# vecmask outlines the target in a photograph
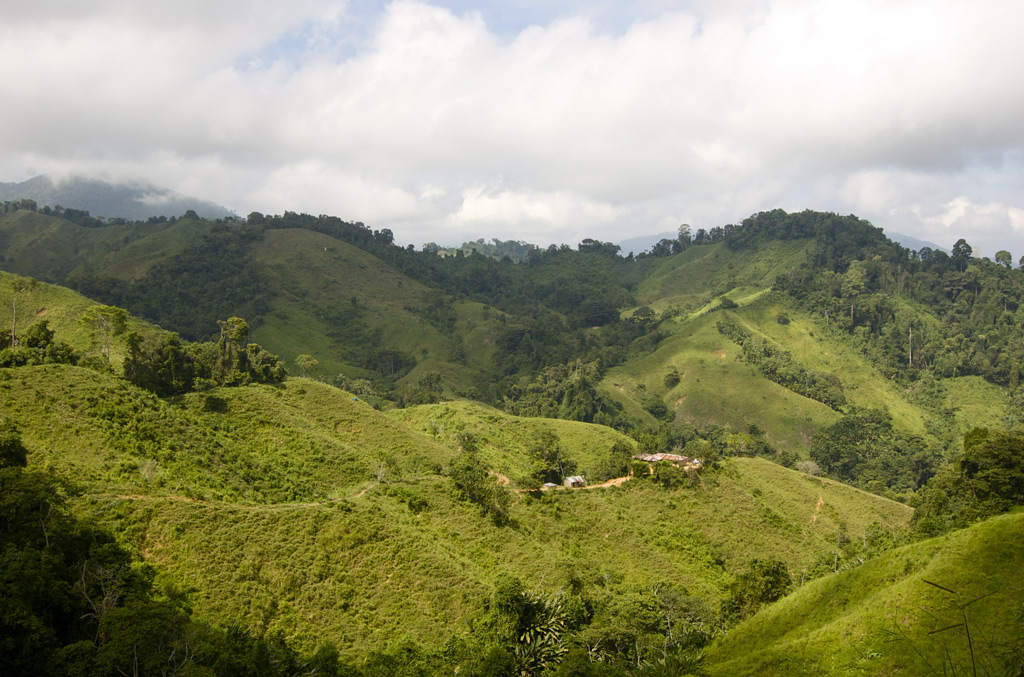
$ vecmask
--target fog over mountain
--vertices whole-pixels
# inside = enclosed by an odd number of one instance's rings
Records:
[[[34,200],[39,206],[59,206],[87,211],[96,217],[142,220],[156,216],[179,216],[191,209],[204,218],[218,218],[231,215],[231,211],[210,201],[178,194],[172,191],[141,182],[125,183],[115,183],[77,176],[54,180],[44,175],[40,175],[19,183],[0,183],[0,201],[12,201],[26,199]]]

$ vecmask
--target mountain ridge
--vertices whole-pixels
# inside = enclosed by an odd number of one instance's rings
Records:
[[[207,200],[181,195],[145,182],[118,183],[76,175],[55,180],[46,175],[38,175],[21,182],[0,182],[0,201],[34,200],[40,206],[72,208],[86,211],[96,218],[135,220],[145,220],[150,218],[180,216],[191,210],[203,218],[220,218],[233,216],[233,212],[222,206]]]

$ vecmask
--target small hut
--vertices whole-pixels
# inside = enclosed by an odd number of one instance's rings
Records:
[[[585,486],[586,482],[584,476],[571,476],[564,479],[564,486],[570,488],[581,488]]]

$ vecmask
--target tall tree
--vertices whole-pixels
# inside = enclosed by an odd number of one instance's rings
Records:
[[[965,271],[973,254],[973,248],[967,243],[965,239],[961,238],[954,245],[951,252],[951,257],[956,263],[958,270]]]
[[[301,354],[296,357],[295,360],[296,365],[302,370],[302,377],[306,377],[308,373],[317,367],[319,363],[315,358],[307,354]]]
[[[111,338],[124,334],[127,328],[128,313],[125,309],[114,306],[95,305],[90,307],[79,316],[79,322],[91,332],[94,341],[102,337],[104,348],[103,352],[105,360],[109,365],[110,359],[110,348]]]

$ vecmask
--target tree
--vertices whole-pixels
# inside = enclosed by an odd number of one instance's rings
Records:
[[[13,292],[12,303],[11,350],[14,350],[16,346],[17,299],[20,294],[34,289],[38,283],[34,278],[28,277],[15,277],[11,282]]]
[[[576,463],[567,457],[558,437],[555,433],[549,430],[544,430],[541,434],[539,440],[529,449],[533,462],[533,468],[530,478],[538,486],[545,482],[561,483],[565,477],[569,476],[576,472]]]
[[[965,270],[973,254],[973,248],[967,243],[965,239],[961,238],[954,245],[951,252],[951,257],[957,266],[958,270],[962,271]]]
[[[296,365],[302,370],[302,376],[306,377],[308,372],[316,368],[319,364],[318,360],[307,354],[301,354],[296,357],[295,360]]]
[[[677,239],[683,249],[687,248],[691,243],[692,238],[691,233],[691,225],[684,223],[679,226],[678,231],[678,237]]]
[[[79,322],[90,331],[94,341],[102,336],[104,349],[103,353],[106,363],[110,364],[110,344],[112,336],[120,336],[126,332],[129,315],[125,309],[114,306],[95,305],[90,307],[79,316]]]
[[[394,458],[388,453],[384,451],[378,451],[373,453],[370,459],[371,472],[375,479],[377,488],[379,488],[381,483],[385,480],[395,463]]]
[[[497,524],[505,524],[508,520],[508,513],[511,503],[511,495],[507,488],[497,484],[494,477],[489,475],[486,468],[477,455],[475,449],[462,452],[453,460],[448,474],[466,499],[479,506],[484,514],[489,516]]]
[[[12,421],[6,420],[0,420],[0,468],[12,466],[23,467],[27,465],[27,451],[22,445],[20,436]]]
[[[850,304],[851,327],[855,322],[855,302],[860,295],[864,294],[867,289],[867,281],[863,263],[859,261],[854,261],[850,266],[846,273],[843,277],[841,291],[843,296]]]
[[[932,536],[952,528],[964,527],[977,520],[992,516],[1024,504],[1024,431],[993,431],[976,427],[963,437],[964,452],[959,462],[947,464],[931,480],[923,490],[921,503],[914,517],[915,529]]]
[[[235,380],[233,372],[247,372],[247,366],[245,362],[246,355],[242,351],[242,347],[249,334],[249,325],[243,318],[233,316],[224,321],[218,321],[221,330],[218,345],[220,361],[221,382],[230,383]]]
[[[996,251],[995,258],[995,262],[1007,268],[1012,267],[1012,254],[1008,251],[1004,250]]]
[[[144,340],[137,332],[131,332],[126,336],[127,350],[123,368],[125,378],[134,385],[149,390],[162,397],[184,394],[192,390],[196,376],[195,359],[186,349],[176,333],[148,335]]]
[[[729,587],[730,595],[723,603],[723,612],[725,616],[739,620],[746,619],[763,606],[778,600],[787,595],[792,585],[792,580],[784,562],[769,558],[769,559],[752,559],[746,571],[740,574]]]

